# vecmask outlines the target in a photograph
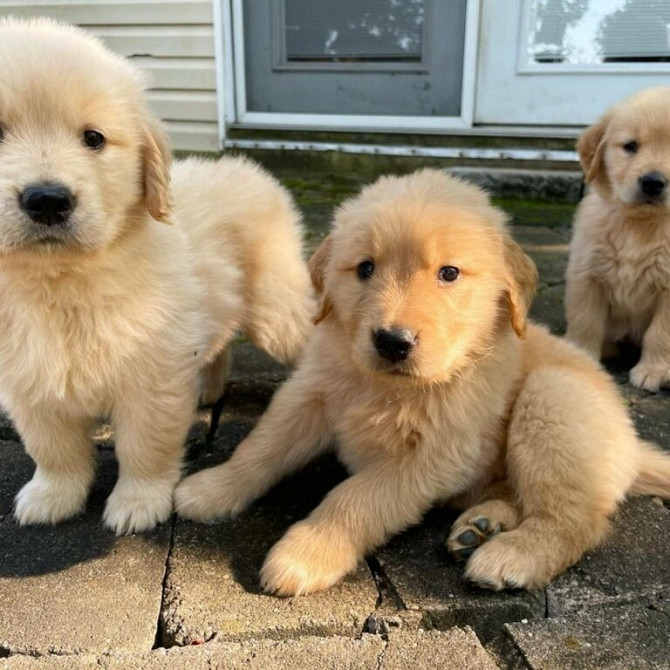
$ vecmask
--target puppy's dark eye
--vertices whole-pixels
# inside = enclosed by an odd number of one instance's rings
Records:
[[[82,138],[85,145],[90,148],[94,150],[100,150],[104,146],[105,142],[105,138],[100,132],[92,130],[86,130],[83,134]]]
[[[632,154],[636,154],[639,148],[638,141],[632,140],[623,144],[622,147],[626,153]]]
[[[374,270],[374,264],[371,260],[367,260],[360,263],[357,267],[357,271],[358,277],[362,280],[366,280],[370,278],[373,274]]]
[[[4,131],[2,127],[0,125],[0,141],[1,143],[4,139]]]
[[[441,281],[446,282],[451,282],[455,281],[458,277],[460,273],[459,269],[453,266],[445,266],[439,269],[438,277]]]

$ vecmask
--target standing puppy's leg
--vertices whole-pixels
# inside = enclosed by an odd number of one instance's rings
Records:
[[[643,337],[641,358],[637,365],[630,371],[630,381],[632,385],[650,391],[656,392],[663,386],[670,383],[670,289],[666,289],[661,295],[652,321]]]
[[[475,551],[466,566],[466,577],[480,585],[498,590],[507,587],[532,589],[541,587],[602,541],[609,527],[609,519],[629,488],[635,471],[636,436],[616,393],[604,375],[594,381],[593,376],[556,368],[547,367],[530,373],[515,404],[509,430],[507,450],[507,466],[509,479],[521,506],[521,521],[513,531],[499,533]]]
[[[566,309],[567,327],[566,338],[577,344],[596,360],[601,360],[606,333],[608,306],[601,288],[587,275],[568,268],[568,272],[566,284]]]
[[[182,516],[199,522],[239,512],[264,493],[284,476],[300,468],[328,446],[329,434],[324,413],[324,403],[318,389],[318,380],[305,378],[304,370],[299,369],[276,393],[268,409],[248,437],[240,443],[230,459],[222,465],[191,475],[179,484],[175,493],[176,510]]]
[[[94,454],[90,432],[92,423],[89,418],[67,416],[59,413],[52,408],[31,406],[27,408],[21,407],[11,414],[28,453],[36,463],[36,470],[31,481],[22,488],[16,497],[15,506],[15,516],[20,524],[53,524],[68,518],[82,510],[94,477]]]
[[[116,452],[119,463],[119,479],[106,504],[104,515],[105,524],[119,535],[150,530],[157,524],[168,519],[173,509],[173,490],[181,475],[182,457],[187,434],[192,424],[198,398],[198,390],[194,382],[189,390],[188,382],[184,380],[184,388],[171,389],[145,388],[119,400],[113,411],[113,417],[116,429]]]

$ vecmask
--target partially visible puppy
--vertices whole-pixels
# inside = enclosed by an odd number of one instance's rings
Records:
[[[334,229],[311,259],[312,278],[322,298],[317,323],[296,372],[275,395],[266,414],[225,464],[188,477],[176,487],[176,508],[183,517],[203,521],[242,510],[281,478],[336,442],[338,454],[351,473],[306,519],[295,524],[272,549],[261,571],[261,581],[266,590],[286,596],[328,587],[354,568],[365,554],[419,519],[436,501],[455,499],[468,510],[456,521],[448,543],[453,554],[468,559],[465,576],[482,586],[539,588],[603,540],[617,505],[630,490],[670,496],[670,458],[637,438],[615,386],[599,365],[576,347],[525,321],[537,279],[534,265],[508,234],[503,216],[481,190],[432,169],[402,178],[383,178],[341,207],[336,216]]]
[[[641,361],[630,371],[630,381],[634,386],[652,391],[670,383],[670,87],[641,91],[607,111],[600,121],[586,130],[577,144],[586,182],[592,186],[576,213],[567,274],[567,337],[578,344],[596,359],[616,354],[616,343],[625,339],[642,346]]]
[[[118,533],[146,530],[170,516],[173,489],[180,476],[183,446],[200,393],[211,401],[222,393],[226,366],[226,347],[238,328],[280,361],[295,359],[311,326],[314,304],[306,263],[302,260],[300,219],[289,196],[274,179],[250,161],[226,158],[216,163],[190,159],[174,166],[170,191],[170,155],[163,131],[148,111],[140,75],[128,62],[109,53],[102,44],[78,29],[48,21],[1,20],[0,29],[0,402],[8,411],[37,467],[33,478],[17,495],[15,514],[21,524],[53,523],[76,514],[83,506],[95,472],[90,430],[95,417],[108,414],[115,424],[120,476],[105,508],[105,523]]]

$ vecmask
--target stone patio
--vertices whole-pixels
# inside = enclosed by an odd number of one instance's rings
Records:
[[[101,526],[101,510],[117,476],[111,434],[105,425],[99,431],[99,473],[85,515],[53,528],[18,528],[11,515],[12,498],[33,470],[8,420],[0,422],[0,664],[6,668],[175,668],[356,668],[395,669],[448,668],[473,670],[615,668],[623,670],[670,668],[670,509],[657,499],[631,499],[616,517],[614,534],[604,547],[586,557],[542,592],[489,593],[461,581],[462,567],[453,562],[442,545],[455,514],[447,509],[434,509],[421,525],[392,540],[342,583],[325,592],[294,599],[280,599],[260,593],[257,574],[265,554],[290,524],[306,515],[345,474],[333,458],[323,458],[282,484],[236,519],[207,527],[175,519],[146,535],[117,538]],[[210,445],[206,440],[209,412],[202,410],[189,438],[189,468],[197,469],[223,461],[252,427],[287,371],[241,340],[235,346],[235,364],[220,425]],[[499,203],[512,215],[514,234],[539,265],[541,284],[531,315],[559,333],[563,331],[563,286],[572,205],[505,200]],[[284,175],[306,215],[310,250],[322,239],[333,205],[356,188],[355,183],[315,177],[312,181]],[[633,390],[625,381],[630,360],[620,360],[611,367],[642,435],[670,449],[670,393],[653,395]]]

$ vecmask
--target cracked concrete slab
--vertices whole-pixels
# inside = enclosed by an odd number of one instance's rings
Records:
[[[498,657],[511,670],[667,670],[670,666],[670,618],[667,613],[653,606],[631,606],[585,611],[569,616],[506,625],[504,637],[496,641],[495,650]]]
[[[216,641],[200,645],[168,649],[161,648],[144,654],[126,654],[115,652],[96,657],[90,655],[61,657],[49,656],[37,658],[14,656],[0,663],[9,670],[87,670],[92,667],[107,670],[194,670],[201,668],[234,670],[238,668],[265,670],[269,668],[276,670],[407,670],[431,670],[435,668],[447,668],[451,670],[499,670],[491,656],[483,647],[471,629],[456,629],[447,632],[421,631],[413,635],[403,634],[392,634],[387,641],[378,636],[364,635],[359,639],[335,636],[325,638],[311,636],[285,640],[253,640],[240,643]]]
[[[256,637],[277,639],[302,635],[360,635],[368,616],[374,611],[379,595],[370,570],[362,563],[357,571],[329,590],[296,598],[283,599],[263,594],[260,590],[258,572],[268,551],[292,523],[304,517],[346,473],[331,457],[319,460],[297,475],[284,481],[265,498],[237,517],[217,524],[204,526],[178,520],[175,527],[173,549],[169,563],[162,620],[163,643],[183,645],[215,636],[219,639],[242,640]]]
[[[413,634],[405,633],[392,634],[381,658],[380,670],[431,670],[438,668],[453,670],[499,670],[499,666],[494,661],[490,654],[483,648],[477,636],[471,629],[466,627],[465,629],[455,628],[445,632],[420,630]]]
[[[464,582],[462,578],[463,566],[456,563],[448,553],[444,544],[449,529],[457,513],[443,508],[434,510],[426,516],[423,524],[395,538],[375,554],[382,568],[405,607],[423,613],[425,626],[443,630],[456,626],[471,626],[482,640],[487,641],[498,633],[503,623],[545,616],[545,602],[543,593],[512,592],[496,593],[480,589]]]
[[[150,650],[154,643],[161,600],[161,589],[170,538],[170,524],[164,524],[151,533],[140,536],[117,538],[102,526],[101,516],[104,503],[114,481],[116,468],[111,452],[100,453],[100,473],[84,514],[77,518],[52,527],[19,527],[10,516],[0,524],[0,653],[46,653],[99,652],[110,649],[137,651]],[[15,487],[27,480],[18,468],[15,472]]]
[[[630,601],[642,600],[664,591],[670,594],[670,557],[668,553],[668,538],[670,534],[670,509],[649,498],[633,498],[624,504],[615,517],[610,537],[604,545],[583,557],[577,564],[555,579],[547,588],[547,611],[549,616],[558,616],[595,607]],[[668,642],[668,657],[670,662],[670,636]]]
[[[11,670],[90,670],[94,669],[99,670],[104,667],[97,656],[88,654],[80,654],[75,656],[71,655],[51,655],[35,657],[33,656],[17,655],[4,659],[0,659],[0,668]]]
[[[113,653],[97,657],[50,657],[35,658],[15,656],[4,661],[4,666],[10,670],[87,670],[92,667],[107,670],[231,670],[243,668],[247,670],[305,670],[364,670],[377,669],[385,644],[380,637],[366,635],[358,640],[340,637],[321,638],[313,637],[282,641],[266,640],[256,640],[243,643],[217,642],[183,648],[159,649],[143,654],[131,654]]]

